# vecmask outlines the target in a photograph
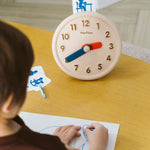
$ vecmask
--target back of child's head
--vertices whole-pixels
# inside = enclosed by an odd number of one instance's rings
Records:
[[[26,95],[26,93],[28,78],[32,64],[33,64],[34,56],[32,47],[27,37],[21,32],[15,28],[1,21],[0,22],[0,108],[4,103],[7,99],[8,99],[10,95],[13,95],[13,99],[12,104],[20,104],[20,105],[24,102]]]

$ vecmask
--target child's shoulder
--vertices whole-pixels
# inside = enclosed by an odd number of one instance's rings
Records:
[[[57,136],[56,136],[45,134],[38,133],[31,130],[27,127],[25,128],[26,132],[24,133],[27,133],[23,136],[25,141],[35,146],[37,146],[42,147],[46,149],[50,149],[50,148],[55,150],[56,149],[61,150],[59,149],[63,150],[67,150],[66,149],[64,145]]]
[[[65,146],[64,145],[57,136],[50,135],[46,134],[42,134],[37,132],[35,132],[28,128],[20,117],[17,116],[14,120],[22,126],[20,130],[15,136],[16,136],[18,140],[16,141],[21,141],[18,143],[21,143],[23,145],[29,146],[28,150],[29,149],[30,150],[30,147],[34,147],[36,150],[36,148],[39,149],[46,150],[50,149],[57,150],[66,150]]]

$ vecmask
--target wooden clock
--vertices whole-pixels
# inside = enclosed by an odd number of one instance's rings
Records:
[[[78,13],[72,15],[67,18],[59,25],[54,34],[53,39],[52,45],[53,55],[58,65],[64,72],[73,77],[82,80],[94,80],[102,77],[108,74],[116,65],[120,57],[121,53],[121,40],[117,30],[115,26],[107,19],[103,16],[98,13],[94,12],[84,12]]]

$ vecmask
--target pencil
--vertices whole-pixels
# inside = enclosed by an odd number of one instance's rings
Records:
[[[38,85],[40,90],[43,97],[44,98],[46,98],[46,96],[43,89],[41,85],[40,84]]]

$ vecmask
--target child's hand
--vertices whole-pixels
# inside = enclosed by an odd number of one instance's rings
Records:
[[[73,150],[73,148],[71,148],[67,145],[70,143],[74,136],[80,137],[78,136],[82,135],[78,132],[81,128],[80,126],[68,125],[66,126],[64,126],[57,128],[53,134],[59,137],[64,144],[66,145],[67,149]]]
[[[105,150],[107,145],[108,139],[108,129],[106,129],[103,125],[96,123],[94,123],[90,125],[85,128],[84,131],[86,134],[88,138],[89,142],[90,150]],[[94,130],[91,130],[92,129]]]

